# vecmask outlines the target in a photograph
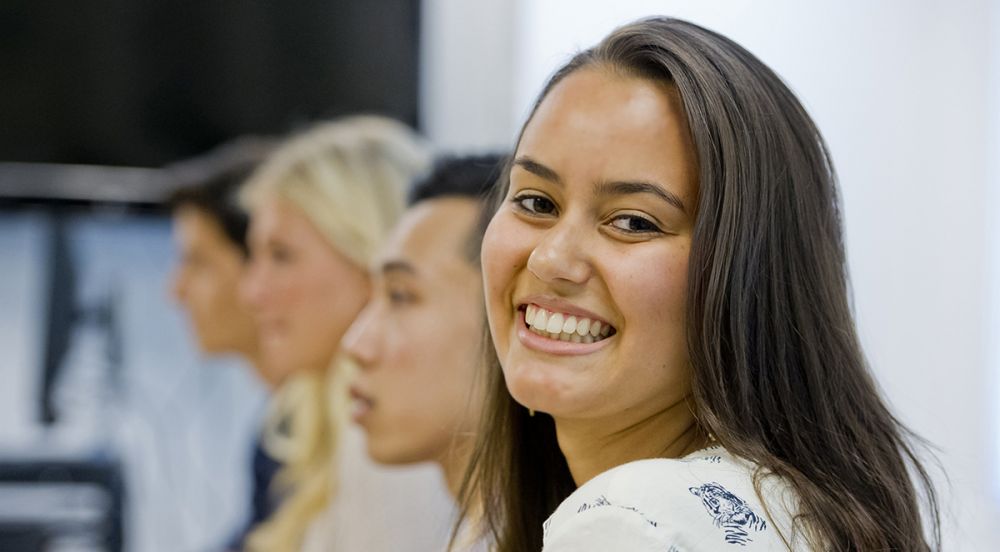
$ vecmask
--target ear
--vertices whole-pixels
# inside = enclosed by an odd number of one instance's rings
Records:
[[[697,487],[690,487],[689,490],[693,495],[700,497],[702,496],[702,492],[701,488]]]

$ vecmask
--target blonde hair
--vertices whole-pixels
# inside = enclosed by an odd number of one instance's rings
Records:
[[[317,125],[280,146],[251,177],[241,192],[241,202],[251,211],[266,199],[279,198],[298,208],[338,251],[362,267],[368,267],[376,251],[404,209],[406,187],[430,168],[431,154],[413,131],[398,122],[376,116],[355,116]],[[346,419],[348,366],[338,354],[326,370],[295,373],[275,393],[265,423],[262,440],[264,448],[284,465],[275,482],[282,499],[278,510],[249,534],[244,549],[254,552],[298,552],[311,522],[327,505],[337,486],[334,478],[336,443]]]

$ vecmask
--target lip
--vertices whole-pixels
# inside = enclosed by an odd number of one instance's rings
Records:
[[[592,343],[577,343],[554,340],[539,335],[529,330],[525,322],[525,310],[518,310],[517,323],[518,323],[517,336],[521,344],[529,349],[553,355],[566,356],[577,356],[591,354],[600,350],[607,346],[615,336],[611,336],[603,340]],[[587,316],[582,313],[578,315]],[[574,312],[569,314],[578,314]]]
[[[352,385],[350,388],[350,396],[352,400],[351,417],[355,424],[364,426],[366,421],[369,417],[374,407],[374,402],[372,398],[356,386]]]
[[[579,307],[568,302],[551,296],[539,295],[524,297],[517,303],[517,307],[523,312],[521,308],[531,304],[541,307],[550,312],[557,312],[598,321],[605,325],[614,326],[605,319],[595,313]]]

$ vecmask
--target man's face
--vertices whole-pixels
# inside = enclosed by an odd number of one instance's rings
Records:
[[[473,396],[473,380],[479,364],[483,317],[481,277],[478,268],[466,255],[466,245],[478,219],[479,205],[476,200],[450,197],[423,201],[407,212],[382,251],[374,271],[373,296],[343,340],[344,350],[360,367],[351,392],[355,399],[354,418],[367,432],[368,453],[377,461],[394,464],[445,460],[456,433],[470,430],[477,421],[479,399]]]
[[[255,350],[257,337],[251,314],[239,300],[237,291],[239,282],[245,271],[245,259],[239,247],[228,239],[217,221],[196,207],[182,207],[174,214],[174,239],[180,254],[179,263],[172,276],[172,293],[187,314],[200,347],[206,353],[250,353]]]

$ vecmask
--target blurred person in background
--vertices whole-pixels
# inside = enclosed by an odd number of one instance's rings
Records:
[[[237,158],[211,153],[208,158],[187,163],[188,170],[171,169],[175,172],[199,173],[195,176],[179,177],[190,182],[176,189],[168,200],[172,212],[174,241],[179,251],[179,261],[171,281],[172,295],[185,311],[200,350],[208,354],[237,354],[249,362],[259,376],[271,387],[280,377],[267,371],[259,356],[256,326],[251,312],[239,296],[238,287],[246,269],[249,251],[246,239],[249,217],[237,200],[240,187],[263,157],[266,150],[259,147]],[[198,163],[199,169],[190,168]]]
[[[177,181],[185,183],[171,194],[169,201],[173,217],[174,240],[181,255],[172,279],[172,293],[187,315],[200,350],[211,356],[235,354],[243,358],[270,390],[274,390],[284,375],[269,369],[260,356],[257,328],[251,312],[239,296],[239,285],[247,269],[248,254],[247,231],[249,220],[247,213],[239,204],[238,195],[241,186],[269,150],[269,141],[244,139],[218,149],[204,156],[169,167],[168,171]],[[281,464],[265,450],[259,438],[253,442],[250,515],[230,543],[228,548],[239,549],[248,530],[273,514],[277,502],[270,496],[269,488]]]
[[[456,498],[467,464],[472,432],[478,423],[482,397],[473,390],[480,364],[484,315],[479,255],[486,201],[484,193],[496,176],[500,155],[441,159],[428,177],[418,182],[411,192],[411,205],[379,254],[372,269],[373,295],[344,338],[344,351],[359,367],[350,391],[354,401],[353,419],[365,429],[367,450],[372,459],[385,464],[436,463],[442,471],[451,496]],[[460,540],[463,550],[480,545]]]
[[[348,369],[339,351],[341,339],[372,293],[367,267],[404,208],[405,187],[429,169],[430,155],[415,134],[402,124],[380,117],[360,116],[322,124],[292,138],[276,150],[252,176],[240,195],[251,214],[249,233],[251,265],[242,283],[242,295],[256,317],[261,360],[282,373],[264,431],[264,448],[284,465],[272,490],[282,499],[276,512],[247,535],[244,550],[271,552],[307,550],[424,550],[439,538],[442,523],[412,523],[421,517],[413,511],[424,508],[424,515],[445,509],[422,497],[434,482],[421,473],[389,474],[377,471],[365,460],[360,442],[345,435]]]

